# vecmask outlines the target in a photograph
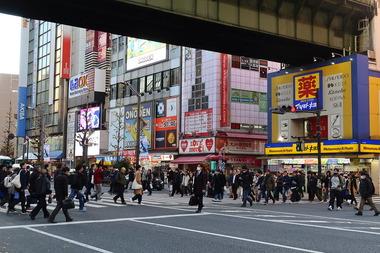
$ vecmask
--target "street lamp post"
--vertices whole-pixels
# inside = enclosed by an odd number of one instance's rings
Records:
[[[137,96],[137,115],[136,134],[136,145],[135,149],[136,169],[139,165],[140,153],[140,141],[141,129],[141,115],[140,117],[141,111],[141,94],[132,86],[131,86],[129,82],[125,82],[126,86],[133,92],[133,94]]]

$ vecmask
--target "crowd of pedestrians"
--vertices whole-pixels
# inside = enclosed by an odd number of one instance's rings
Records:
[[[363,215],[363,206],[368,204],[378,217],[379,213],[372,199],[375,189],[372,180],[365,170],[358,173],[340,173],[339,170],[327,171],[324,175],[320,176],[313,172],[305,174],[301,171],[290,172],[250,171],[245,165],[238,169],[233,169],[227,177],[220,168],[210,173],[202,165],[198,165],[195,171],[189,171],[177,169],[171,169],[166,172],[167,182],[169,186],[169,196],[173,197],[176,194],[192,196],[191,202],[198,207],[196,212],[201,212],[203,207],[203,197],[210,197],[215,202],[221,202],[227,195],[234,200],[241,199],[243,207],[252,206],[255,202],[264,204],[280,202],[299,202],[307,191],[309,201],[314,201],[316,197],[321,202],[328,202],[328,210],[341,210],[344,202],[355,205],[356,215]],[[3,167],[0,171],[0,208],[7,208],[7,214],[16,212],[15,205],[21,205],[21,213],[28,214],[33,221],[41,211],[48,222],[54,223],[56,215],[62,210],[67,222],[74,220],[70,216],[68,210],[74,207],[74,199],[79,199],[79,212],[86,212],[86,202],[102,200],[103,191],[102,186],[105,179],[105,167],[101,164],[92,164],[88,169],[83,165],[78,165],[71,174],[69,168],[58,166],[54,173],[48,170],[47,166],[33,166],[23,163],[18,167]],[[113,200],[116,204],[120,198],[121,204],[126,205],[124,197],[125,190],[133,190],[133,197],[129,199],[141,205],[144,192],[151,196],[153,188],[161,190],[164,179],[163,174],[138,166],[127,170],[126,168],[114,169],[109,173],[110,182],[110,189],[109,193],[114,194]],[[54,199],[57,203],[54,211],[50,214],[47,207]],[[360,193],[360,201],[355,200]],[[31,204],[36,205],[32,210]]]

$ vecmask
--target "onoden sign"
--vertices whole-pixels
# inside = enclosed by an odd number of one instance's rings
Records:
[[[312,111],[317,109],[321,109],[323,105],[322,92],[322,72],[320,71],[315,72],[307,73],[300,75],[294,77],[294,105],[298,111]]]

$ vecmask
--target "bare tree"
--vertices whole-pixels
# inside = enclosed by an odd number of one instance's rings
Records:
[[[4,133],[3,143],[1,148],[0,151],[1,154],[6,156],[13,157],[14,155],[14,144],[12,141],[12,140],[14,137],[13,131],[12,127],[14,126],[13,121],[12,108],[12,104],[10,100],[9,107],[9,111],[7,112],[6,119],[6,126],[3,133]]]
[[[43,165],[44,163],[44,147],[48,139],[49,135],[47,131],[45,117],[45,105],[40,105],[35,108],[34,111],[36,113],[35,122],[35,128],[38,129],[38,135],[29,139],[32,148],[38,152],[34,152],[34,154],[37,158],[38,164]],[[29,159],[29,154],[27,154],[27,155]]]
[[[113,112],[113,119],[115,119],[115,120],[111,122],[111,127],[116,130],[114,135],[112,135],[113,140],[115,140],[116,144],[111,144],[111,146],[116,152],[117,164],[120,160],[120,152],[123,148],[122,144],[124,139],[124,131],[125,127],[124,118],[124,113],[120,107],[118,112]]]
[[[84,115],[80,115],[79,123],[81,132],[77,133],[76,132],[75,139],[79,144],[82,148],[82,158],[85,165],[88,166],[88,149],[91,139],[91,135],[93,134],[94,130],[92,123],[92,117],[93,115],[89,113],[89,105],[88,102],[84,111]],[[81,120],[83,116],[85,125],[83,127],[81,124]]]

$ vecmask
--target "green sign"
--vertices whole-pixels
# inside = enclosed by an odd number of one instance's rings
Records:
[[[250,91],[237,89],[232,89],[231,92],[231,102],[243,103],[248,104],[257,104],[257,106],[260,102],[260,98],[261,94],[264,94],[265,98],[265,104],[266,102],[266,95],[267,94],[254,91]]]
[[[267,112],[267,94],[265,93],[260,93],[259,96],[259,111],[262,112]]]

